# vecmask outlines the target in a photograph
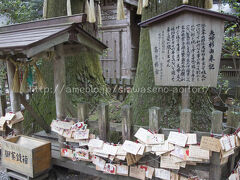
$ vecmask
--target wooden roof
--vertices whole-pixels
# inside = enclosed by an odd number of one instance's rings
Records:
[[[142,28],[147,27],[165,20],[170,17],[178,15],[178,14],[186,12],[190,12],[207,16],[213,17],[224,20],[225,21],[235,21],[240,20],[236,17],[231,15],[228,15],[205,9],[192,6],[187,5],[183,5],[171,10],[166,12],[162,14],[156,16],[140,23],[139,24]]]
[[[25,23],[13,25],[8,26],[0,27],[0,58],[5,58],[9,56],[25,57],[29,58],[47,50],[57,45],[64,43],[79,45],[83,45],[94,50],[99,53],[103,53],[101,52],[108,47],[101,42],[82,29],[82,23],[86,22],[86,14],[81,14],[73,16],[61,17],[44,20]]]

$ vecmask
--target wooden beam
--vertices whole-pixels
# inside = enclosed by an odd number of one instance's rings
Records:
[[[85,33],[80,32],[77,36],[78,42],[83,45],[93,50],[99,54],[102,54],[104,50],[105,48],[106,50],[106,47],[102,47],[104,46],[99,42],[95,42],[97,41],[95,40],[91,37],[84,34]]]
[[[56,115],[58,120],[64,120],[66,117],[65,95],[65,87],[66,83],[65,70],[65,60],[63,54],[63,45],[58,45],[60,46],[56,46],[56,50],[55,51],[56,55],[53,61],[54,79],[54,87],[56,106]],[[60,148],[63,148],[64,146],[64,139],[63,137],[59,135],[59,139]]]
[[[79,54],[79,52],[83,52],[88,50],[86,47],[80,44],[75,44],[71,45],[64,45],[64,55],[65,57],[70,56],[80,55]]]
[[[26,55],[29,58],[34,56],[55,46],[56,46],[68,41],[69,39],[69,33],[67,32],[54,38],[50,39],[47,41],[43,43],[39,43],[31,48],[24,51],[23,51]]]

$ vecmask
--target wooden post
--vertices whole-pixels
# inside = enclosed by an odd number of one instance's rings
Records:
[[[12,112],[15,113],[21,110],[20,95],[20,93],[14,93],[12,89],[13,82],[15,71],[15,67],[13,63],[9,61],[7,61],[7,69],[8,81],[8,85],[10,97],[11,109]],[[14,132],[17,135],[19,135],[23,133],[23,122],[19,122],[21,123],[18,123],[13,126]]]
[[[98,119],[99,127],[99,133],[100,139],[106,141],[108,140],[109,128],[109,115],[108,117],[109,109],[109,105],[105,103],[101,103],[99,106],[99,121]]]
[[[226,132],[229,134],[234,132],[239,126],[239,121],[237,113],[237,109],[236,109],[232,107],[231,108],[230,107],[228,111],[227,122],[227,126],[229,126],[230,131]],[[235,160],[237,156],[236,150],[235,149],[235,153],[229,157],[229,173],[231,173],[231,172],[234,168],[235,164]]]
[[[82,122],[84,122],[87,118],[88,120],[89,114],[88,104],[86,103],[79,103],[78,106],[78,120]]]
[[[13,63],[9,61],[7,61],[7,67],[8,83],[10,98],[11,106],[11,110],[14,114],[15,113],[21,110],[20,99],[19,93],[14,93],[12,89],[13,80],[15,72],[15,67]]]
[[[0,117],[3,116],[5,116],[7,106],[6,99],[6,95],[1,95],[0,98]]]
[[[240,86],[239,84],[236,88],[236,97],[239,101],[240,99]]]
[[[116,85],[114,90],[116,91],[116,99],[119,100],[120,96],[119,90],[120,86],[120,79],[118,78],[116,78]]]
[[[182,109],[180,115],[180,129],[184,131],[185,133],[189,133],[191,129],[191,112],[193,112],[189,109]]]
[[[153,107],[149,109],[149,128],[151,131],[159,133],[160,121],[160,108],[158,107]]]
[[[212,123],[211,130],[212,128],[212,133],[222,134],[223,130],[222,131],[222,127],[223,113],[220,111],[213,111],[212,116]]]
[[[56,106],[56,115],[58,120],[63,120],[66,118],[65,109],[66,109],[65,104],[65,86],[66,82],[65,77],[65,62],[63,54],[63,47],[64,46],[60,45],[56,47],[55,52],[55,57],[53,61],[54,79],[54,87]],[[60,148],[63,148],[64,146],[64,137],[63,137],[59,135],[58,138]]]
[[[213,180],[217,180],[221,179],[221,172],[220,157],[220,153],[214,152],[212,152],[212,155],[210,160],[210,164],[209,179]],[[222,129],[222,125],[223,113],[220,111],[213,111],[212,116],[212,133],[221,134],[222,134],[223,130]]]
[[[190,108],[190,88],[188,87],[184,87],[184,91],[182,93],[182,109],[185,109]]]
[[[160,121],[161,118],[160,117],[161,114],[160,109],[159,107],[151,107],[149,110],[149,128],[152,132],[157,133],[159,133]],[[156,161],[151,162],[150,166],[152,166],[156,168],[160,167],[160,157],[155,156],[154,159],[156,159]]]
[[[227,132],[225,132],[229,134],[233,132],[232,131],[230,127],[233,127],[234,117],[234,108],[232,107],[228,107],[227,116],[227,125],[229,128]]]
[[[131,140],[131,135],[133,130],[132,125],[132,107],[128,106],[130,105],[126,105],[122,107],[122,138],[123,142],[126,140]]]

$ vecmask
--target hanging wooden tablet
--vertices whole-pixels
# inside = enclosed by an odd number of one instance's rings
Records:
[[[190,2],[187,0],[183,0],[183,4],[188,4]]]

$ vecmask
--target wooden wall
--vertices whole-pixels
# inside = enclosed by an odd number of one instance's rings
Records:
[[[104,43],[109,47],[109,51],[105,55],[100,58],[103,71],[104,78],[132,78],[135,74],[138,56],[138,48],[140,29],[137,25],[139,17],[136,14],[136,7],[134,7],[125,3],[125,15],[126,19],[122,20],[116,20],[117,14],[117,10],[116,3],[113,2],[108,0],[102,8],[102,13],[103,25],[99,29],[99,37],[102,41]]]

